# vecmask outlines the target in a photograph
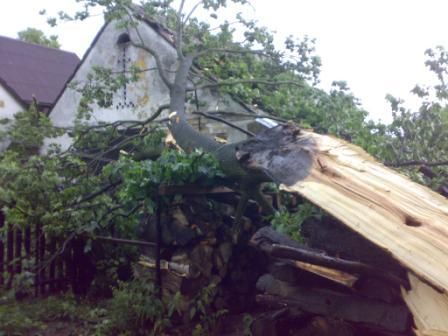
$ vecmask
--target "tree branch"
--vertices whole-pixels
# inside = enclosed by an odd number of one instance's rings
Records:
[[[268,253],[273,257],[298,260],[322,266],[333,268],[344,271],[362,274],[382,279],[394,284],[404,286],[405,288],[409,288],[409,284],[403,279],[391,273],[384,270],[380,270],[369,265],[360,262],[331,257],[322,253],[306,250],[302,248],[285,246],[284,245],[272,244],[268,250]]]
[[[152,122],[165,110],[169,108],[169,104],[164,104],[159,106],[155,113],[149,117],[143,120],[119,120],[111,123],[107,123],[96,125],[89,126],[85,131],[84,133],[86,133],[91,130],[97,128],[102,128],[111,126],[116,128],[125,124],[133,124],[134,126],[138,125],[142,126]]]
[[[238,49],[218,48],[211,48],[196,52],[193,56],[193,60],[194,59],[198,58],[206,54],[211,53],[232,54],[253,54],[257,55],[268,56],[263,50],[254,50],[244,49],[236,50]]]
[[[120,179],[116,181],[111,183],[104,186],[98,190],[90,194],[75,202],[65,206],[66,208],[70,208],[81,203],[89,201],[106,192],[122,183],[122,179]]]
[[[132,41],[131,40],[131,45],[137,48],[139,48],[147,52],[153,56],[155,60],[157,68],[158,68],[158,72],[162,80],[166,86],[170,89],[171,89],[172,85],[165,73],[163,69],[162,63],[160,57],[156,52],[156,51],[146,45],[142,42],[143,43],[136,43]]]
[[[425,166],[429,167],[444,166],[448,166],[448,161],[430,162],[428,162],[420,160],[415,160],[413,161],[393,162],[385,162],[384,165],[391,167],[399,167],[418,166]]]
[[[115,219],[119,217],[128,218],[133,214],[139,209],[142,207],[142,202],[141,204],[142,199],[138,199],[134,201],[138,202],[138,204],[131,209],[131,210],[126,213],[118,213],[113,216],[107,219],[107,215],[109,215],[113,212],[117,210],[119,210],[125,207],[127,205],[122,204],[115,207],[109,210],[109,212],[103,215],[97,222],[99,227],[104,227],[102,224],[103,220],[108,219],[108,222],[112,222]]]
[[[222,118],[210,115],[210,114],[203,112],[193,112],[193,114],[200,115],[201,115],[209,119],[215,120],[223,123],[251,137],[253,137],[256,135],[255,134],[240,127]]]
[[[294,81],[272,81],[257,79],[244,79],[242,80],[223,81],[219,82],[206,84],[195,88],[197,90],[201,90],[205,89],[218,87],[223,86],[231,86],[239,84],[257,84],[270,86],[287,85],[293,85],[299,87],[304,87],[303,83],[298,82]],[[193,89],[189,89],[190,92]]]
[[[45,269],[48,265],[49,265],[59,256],[63,254],[68,244],[75,238],[76,234],[76,232],[72,232],[68,237],[63,243],[60,249],[51,256],[45,261],[41,264],[34,266],[34,270],[37,270],[34,272],[38,273]],[[39,240],[41,239],[39,236]]]
[[[177,14],[176,35],[175,44],[177,53],[179,60],[182,60],[184,57],[182,50],[183,40],[183,23],[182,16],[183,8],[185,4],[185,0],[181,0]]]
[[[96,129],[102,129],[108,127],[112,127],[116,129],[127,124],[131,125],[124,129],[125,132],[136,126],[143,126],[152,122],[161,114],[164,110],[169,108],[169,104],[164,104],[159,106],[156,112],[151,116],[144,120],[138,121],[140,120],[120,120],[110,123],[106,123],[88,126],[82,130],[79,140],[78,138],[73,144],[69,146],[70,147],[59,155],[63,155],[71,151],[71,150],[81,139],[85,135],[89,132]],[[92,154],[88,154],[93,159]],[[165,120],[160,120],[160,122],[167,121]]]
[[[115,243],[123,244],[127,244],[140,246],[144,246],[155,247],[156,245],[155,243],[151,242],[141,241],[137,240],[123,239],[111,237],[101,236],[95,236],[95,239],[98,240]]]
[[[185,25],[191,17],[196,10],[203,2],[202,0],[201,0],[197,2],[192,8],[184,20],[183,23]]]
[[[165,85],[170,89],[172,84],[164,72],[159,54],[153,49],[149,47],[145,44],[144,40],[134,20],[133,10],[130,8],[126,6],[124,6],[124,8],[128,14],[129,18],[133,24],[134,29],[140,41],[140,43],[136,43],[131,40],[131,45],[134,45],[133,46],[144,50],[153,56],[156,62],[157,69],[160,76]]]
[[[216,114],[227,115],[237,117],[241,117],[241,118],[245,117],[254,119],[259,118],[264,118],[269,119],[283,123],[287,123],[289,121],[288,120],[281,118],[269,115],[249,114],[245,113],[241,113],[230,111],[221,110],[218,110],[214,111],[205,111],[203,112],[208,114],[211,113]]]

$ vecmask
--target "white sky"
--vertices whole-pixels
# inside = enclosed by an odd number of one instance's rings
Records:
[[[278,0],[251,0],[254,10],[253,14],[261,24],[277,32],[280,39],[288,35],[302,36],[306,34],[317,39],[317,54],[321,56],[323,65],[321,74],[322,86],[327,89],[333,80],[345,80],[374,119],[380,118],[384,121],[390,121],[390,111],[384,99],[387,92],[411,102],[409,91],[417,83],[426,84],[433,78],[424,67],[424,51],[439,44],[448,47],[447,17],[448,9],[448,1],[444,0]],[[0,13],[0,35],[16,37],[18,31],[31,27],[39,28],[49,34],[57,34],[64,50],[74,51],[81,57],[102,25],[102,17],[98,16],[81,23],[65,23],[55,28],[50,28],[46,23],[46,18],[37,14],[44,7],[50,15],[62,9],[69,10],[74,5],[75,0],[13,0],[2,6]]]

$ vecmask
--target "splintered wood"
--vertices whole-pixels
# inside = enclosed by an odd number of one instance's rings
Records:
[[[402,290],[402,296],[409,308],[413,314],[415,324],[417,328],[416,332],[419,336],[421,335],[448,336],[448,298],[447,294],[440,293],[436,291],[430,286],[420,281],[410,273],[411,290],[409,291]]]
[[[282,188],[290,192],[297,192],[341,221],[346,225],[390,254],[412,273],[416,275],[413,283],[414,287],[422,280],[443,294],[444,300],[448,302],[446,294],[448,290],[448,200],[442,196],[421,185],[413,182],[399,173],[379,163],[361,149],[344,141],[331,137],[303,131],[302,136],[312,138],[316,144],[316,151],[312,168],[308,177],[289,186],[282,185]],[[424,300],[432,298],[418,298],[422,305]],[[412,299],[414,305],[416,300]]]
[[[340,220],[349,227],[380,247],[390,252],[394,257],[420,278],[425,280],[441,291],[448,291],[448,201],[442,196],[425,187],[411,181],[402,175],[380,164],[359,148],[329,136],[318,135],[313,133],[304,133],[316,141],[317,151],[314,164],[309,177],[290,186],[282,186],[286,190],[299,193]]]

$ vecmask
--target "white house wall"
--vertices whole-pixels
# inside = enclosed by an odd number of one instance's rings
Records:
[[[137,82],[128,84],[126,90],[126,101],[124,101],[123,91],[119,90],[114,96],[114,105],[107,109],[94,106],[90,123],[105,122],[111,122],[119,120],[143,120],[151,116],[160,106],[169,102],[169,92],[159,75],[157,71],[153,70],[156,66],[154,58],[145,51],[129,45],[126,50],[126,57],[130,57],[131,63],[146,71],[140,74]],[[73,78],[74,82],[82,82],[86,80],[88,74],[94,66],[106,67],[118,72],[122,71],[123,48],[117,45],[118,37],[126,31],[117,28],[113,22],[106,26]],[[146,23],[141,23],[138,27],[139,34],[150,48],[157,51],[160,56],[164,68],[168,70],[168,77],[173,78],[173,73],[176,69],[176,61],[177,57],[175,48]],[[50,117],[54,125],[60,127],[69,127],[73,126],[81,94],[68,87],[63,93],[52,110]],[[217,94],[210,90],[205,90],[197,93],[202,111],[230,110],[234,112],[248,112],[242,106],[228,97]],[[229,131],[227,126],[219,125],[214,122],[210,122],[202,119],[202,131],[214,134],[226,132],[230,140],[241,140],[241,133]],[[130,35],[132,41],[139,41],[139,37],[135,30],[131,30]],[[165,111],[159,118],[166,118],[170,111]],[[123,108],[118,106],[125,103],[134,105]],[[68,145],[67,139],[61,142],[64,148]],[[191,111],[196,108],[194,104],[187,109]]]
[[[24,110],[24,107],[4,88],[0,83],[0,119],[4,119],[6,118],[12,121],[16,113]],[[0,151],[2,151],[9,145],[9,141],[0,142]],[[4,125],[0,123],[0,131],[4,131],[9,124]]]

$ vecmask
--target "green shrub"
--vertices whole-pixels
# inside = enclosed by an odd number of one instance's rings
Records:
[[[109,335],[160,335],[164,330],[170,326],[170,317],[174,313],[177,300],[174,298],[167,306],[158,298],[156,289],[152,282],[141,279],[134,279],[127,282],[120,282],[117,288],[113,289],[113,296],[108,307],[106,318],[103,322],[99,332],[100,334]]]
[[[311,217],[315,217],[320,218],[322,215],[322,210],[310,203],[306,202],[301,204],[297,212],[291,212],[284,210],[279,211],[274,214],[271,220],[271,224],[274,229],[285,234],[298,241],[303,242],[303,238],[300,233],[301,227],[304,221]]]

